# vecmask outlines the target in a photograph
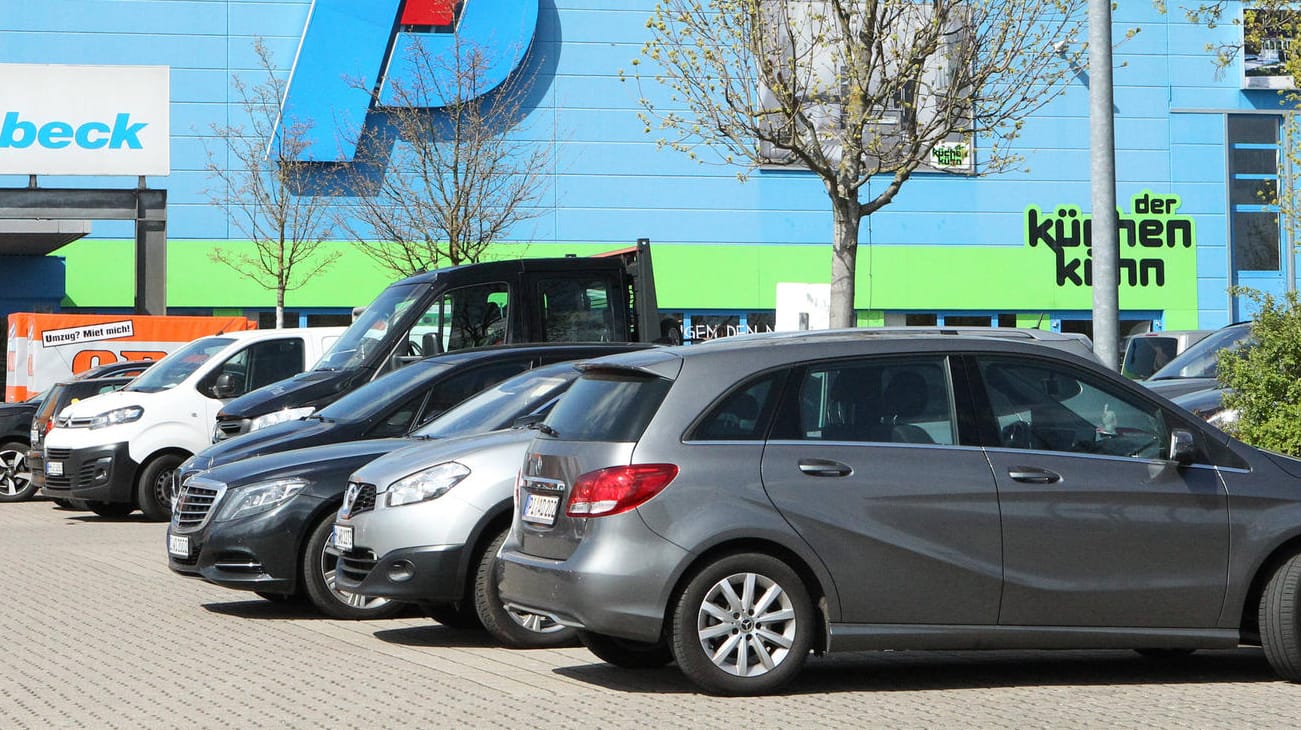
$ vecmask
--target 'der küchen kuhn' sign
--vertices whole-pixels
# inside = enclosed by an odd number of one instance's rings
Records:
[[[1182,202],[1176,195],[1159,196],[1144,190],[1132,199],[1132,213],[1120,211],[1117,231],[1120,247],[1120,283],[1131,287],[1166,286],[1164,250],[1192,247],[1196,238],[1193,217],[1175,214]],[[1079,207],[1063,205],[1046,212],[1033,205],[1026,209],[1025,218],[1026,241],[1029,247],[1045,246],[1056,255],[1056,286],[1092,286],[1092,216],[1083,214]]]

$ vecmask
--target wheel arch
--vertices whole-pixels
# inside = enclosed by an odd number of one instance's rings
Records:
[[[796,552],[778,542],[760,538],[740,538],[719,543],[710,547],[696,556],[680,573],[669,592],[661,634],[668,637],[674,604],[682,594],[691,580],[708,565],[726,556],[747,553],[762,553],[782,561],[794,571],[803,583],[815,608],[816,634],[814,640],[815,653],[820,654],[826,650],[828,639],[829,610],[828,605],[828,592],[814,569]]]
[[[1240,609],[1239,626],[1240,633],[1244,640],[1253,643],[1259,643],[1258,608],[1267,584],[1281,565],[1294,556],[1301,553],[1301,534],[1295,534],[1275,548],[1256,568]]]
[[[323,499],[311,509],[303,520],[293,540],[293,546],[295,558],[295,589],[300,593],[306,590],[305,580],[306,576],[305,564],[307,544],[311,537],[311,533],[326,514],[336,514],[344,501],[341,493],[337,498],[331,498]]]
[[[469,566],[476,566],[492,539],[500,529],[509,529],[513,515],[512,513],[513,497],[512,500],[502,502],[489,509],[475,525],[465,544],[467,549],[463,553],[458,569],[458,580],[464,592],[462,599],[471,595],[473,588],[473,573]]]

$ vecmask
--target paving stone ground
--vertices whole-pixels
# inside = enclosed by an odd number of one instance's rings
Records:
[[[6,596],[0,643],[0,728],[246,728],[637,727],[691,728],[918,727],[1211,727],[1294,728],[1301,724],[1301,686],[1275,680],[1259,650],[1203,652],[1178,661],[1153,661],[1129,652],[879,652],[815,657],[785,695],[755,699],[714,698],[696,693],[675,668],[635,672],[605,665],[581,648],[516,652],[494,646],[482,633],[450,630],[419,616],[367,623],[324,619],[299,606],[279,604],[175,575],[166,568],[165,526],[133,518],[109,520],[35,501],[0,505],[0,581]]]

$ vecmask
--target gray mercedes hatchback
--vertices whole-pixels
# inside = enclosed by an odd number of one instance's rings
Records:
[[[513,528],[502,550],[500,593],[507,605],[578,628],[584,644],[604,661],[632,668],[676,664],[706,692],[737,695],[772,692],[795,675],[812,652],[888,649],[1130,648],[1152,656],[1260,644],[1280,676],[1301,681],[1301,461],[1248,447],[1098,363],[1043,344],[979,336],[911,335],[857,331],[746,336],[710,344],[633,353],[592,361],[538,430],[518,479]]]

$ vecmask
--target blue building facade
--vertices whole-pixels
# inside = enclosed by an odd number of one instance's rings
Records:
[[[532,218],[505,236],[501,255],[559,255],[615,248],[645,236],[655,243],[660,306],[710,332],[771,327],[778,282],[825,283],[830,279],[831,213],[821,181],[805,170],[764,169],[740,183],[733,167],[703,165],[660,145],[638,117],[640,97],[669,101],[653,80],[624,81],[646,38],[652,0],[537,0],[532,59],[538,86],[526,122],[514,131],[550,148],[549,190]],[[1241,60],[1218,70],[1207,47],[1241,43],[1241,28],[1229,22],[1207,29],[1141,1],[1121,3],[1115,12],[1115,92],[1118,201],[1133,223],[1121,293],[1122,318],[1130,329],[1214,327],[1249,316],[1250,302],[1228,290],[1237,284],[1277,293],[1295,285],[1297,267],[1286,224],[1258,193],[1276,182],[1284,165],[1281,98],[1275,90],[1247,88]],[[1089,318],[1086,252],[1065,251],[1034,231],[1046,221],[1087,217],[1089,198],[1088,70],[1081,69],[1062,94],[1027,120],[1015,149],[1025,160],[1016,170],[989,176],[922,172],[908,182],[894,202],[863,222],[857,308],[860,323],[1026,324],[1072,329]],[[238,120],[240,109],[232,77],[256,80],[260,72],[252,41],[263,38],[285,75],[293,68],[312,18],[325,0],[244,0],[50,0],[8,5],[0,29],[0,63],[169,66],[171,82],[171,174],[146,181],[168,193],[168,307],[173,312],[264,312],[272,296],[208,259],[212,248],[245,245],[226,211],[210,202],[209,156],[225,154],[211,128]],[[95,220],[90,235],[51,254],[67,261],[63,308],[113,310],[131,306],[131,223]],[[365,302],[391,278],[345,241],[338,243],[345,260],[288,300],[303,322],[325,321]],[[40,177],[40,187],[134,187],[134,179]],[[500,6],[505,29],[512,9],[531,14],[533,1],[470,0]],[[27,187],[27,176],[0,176],[2,187]],[[11,279],[27,269],[14,265],[0,274]],[[356,60],[343,47],[338,69]],[[1145,251],[1139,232],[1149,232],[1153,250]]]

